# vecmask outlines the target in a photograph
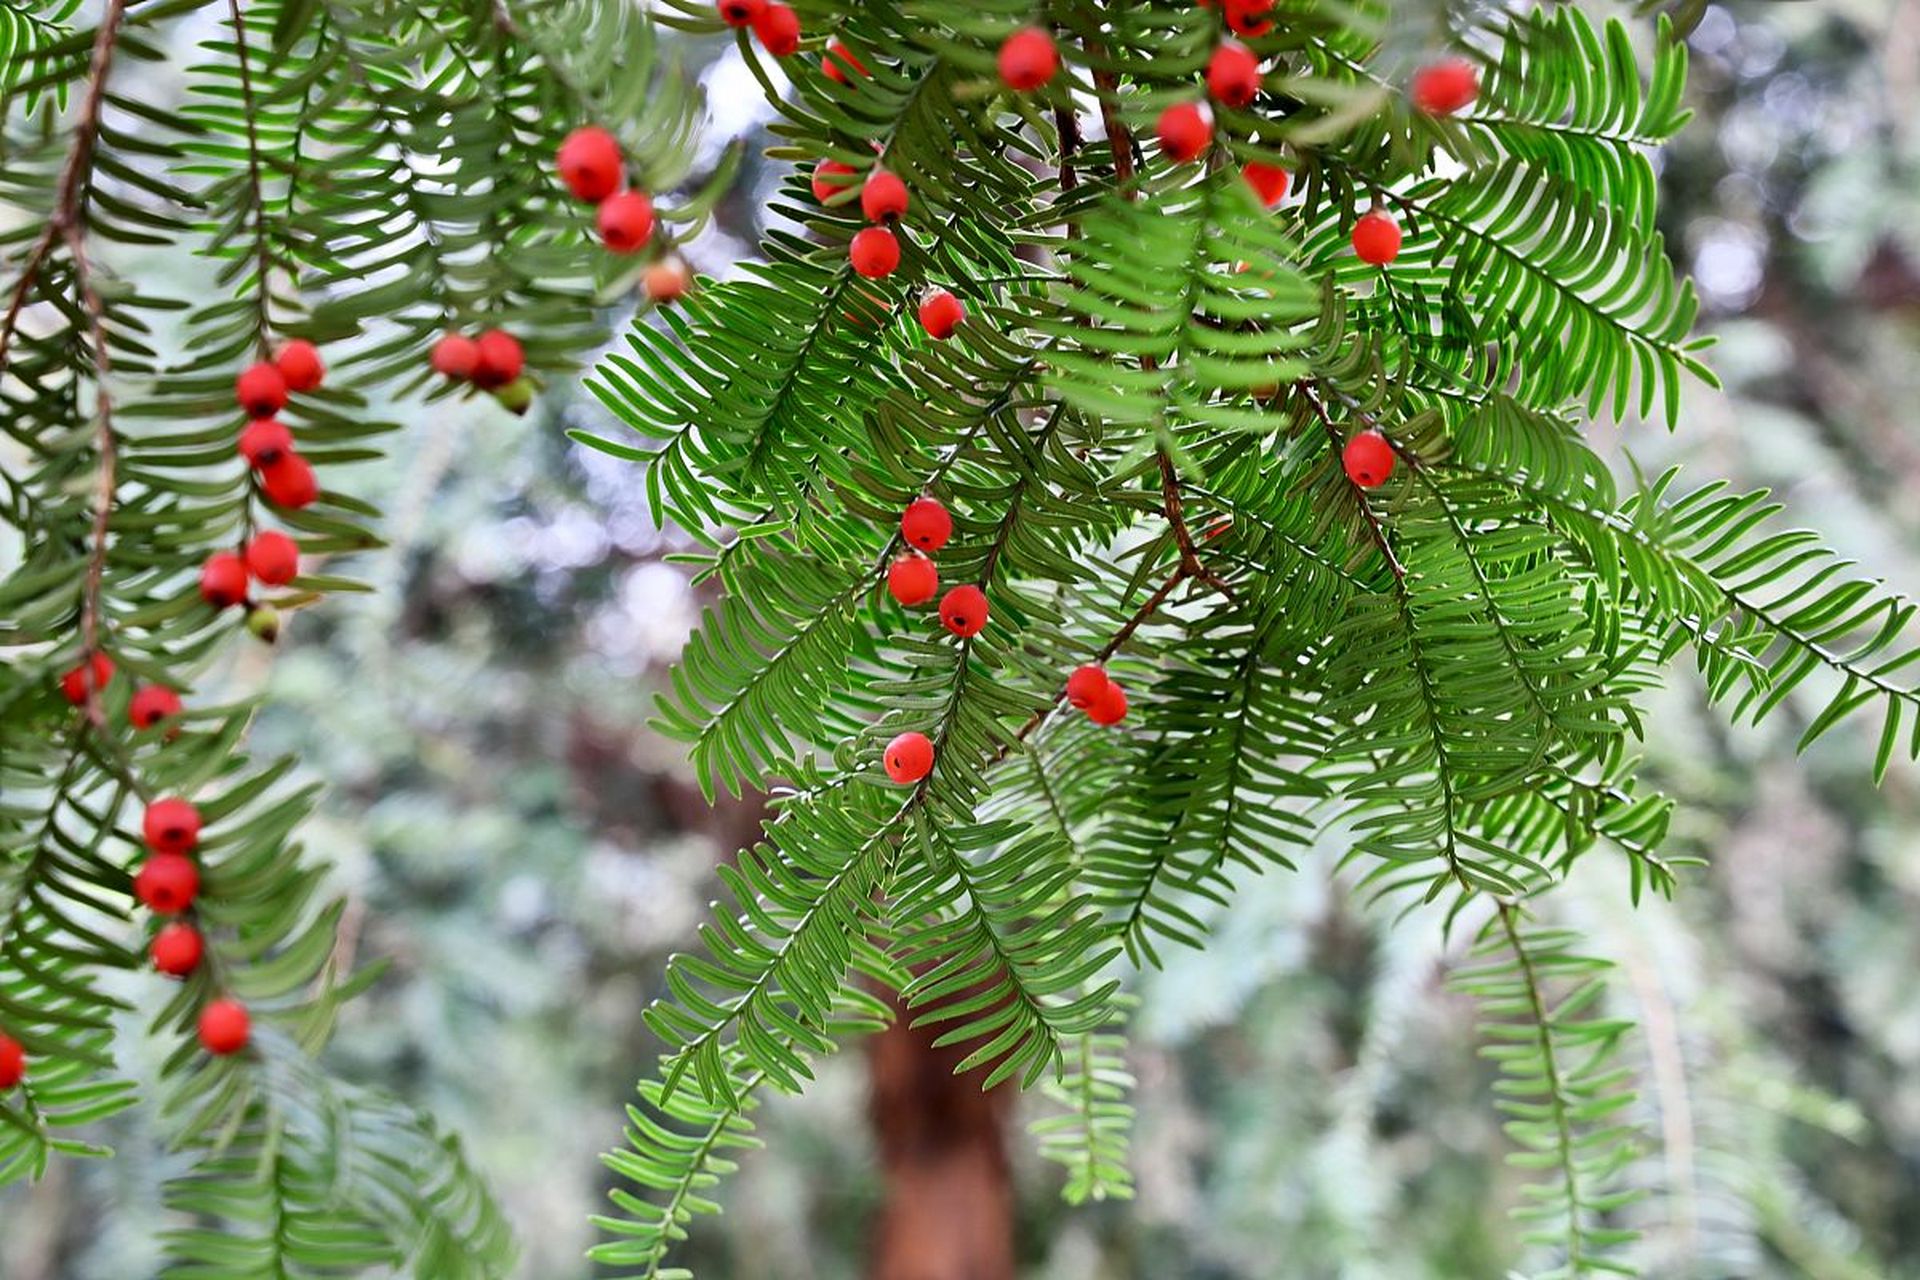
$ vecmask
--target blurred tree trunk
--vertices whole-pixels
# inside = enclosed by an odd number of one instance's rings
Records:
[[[954,1069],[967,1051],[963,1045],[936,1049],[937,1028],[909,1028],[910,1016],[896,997],[894,1024],[869,1040],[870,1114],[884,1181],[884,1199],[875,1222],[867,1280],[1014,1280],[1014,1193],[1005,1130],[1014,1092],[1005,1085],[983,1092],[978,1071],[956,1077]]]

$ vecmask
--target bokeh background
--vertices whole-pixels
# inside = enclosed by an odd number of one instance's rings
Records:
[[[625,1101],[656,1050],[640,1015],[717,890],[714,866],[756,830],[752,800],[706,806],[675,749],[646,728],[651,695],[702,607],[667,534],[648,522],[638,470],[570,443],[566,429],[617,430],[586,393],[563,383],[522,420],[470,403],[394,410],[414,424],[345,487],[383,503],[392,546],[349,567],[379,589],[334,599],[294,621],[278,653],[245,646],[203,685],[272,686],[256,748],[294,754],[333,790],[304,837],[337,863],[352,954],[391,968],[348,1015],[333,1053],[340,1069],[424,1103],[464,1137],[518,1225],[527,1278],[580,1280]],[[1526,1259],[1505,1208],[1517,1199],[1466,1005],[1443,985],[1456,951],[1432,921],[1361,908],[1326,848],[1292,874],[1245,884],[1213,947],[1138,981],[1136,1200],[1070,1211],[1019,1128],[1033,1103],[1009,1097],[953,1111],[976,1177],[1012,1185],[1011,1223],[981,1222],[1007,1240],[1013,1269],[911,1271],[877,1261],[875,1223],[902,1170],[879,1157],[915,1116],[959,1102],[912,1043],[831,1059],[810,1095],[762,1111],[766,1139],[684,1255],[709,1280],[1006,1280],[1497,1278]],[[1673,1280],[1920,1277],[1920,779],[1899,767],[1874,790],[1868,725],[1796,758],[1794,718],[1728,730],[1683,671],[1656,701],[1647,749],[1655,779],[1681,801],[1675,851],[1705,858],[1675,903],[1629,904],[1624,878],[1601,850],[1578,866],[1561,909],[1621,966],[1615,998],[1643,1028],[1632,1052],[1650,1150],[1632,1176],[1656,1194],[1635,1211],[1647,1274]],[[1796,518],[1909,591],[1920,580],[1920,0],[1747,1],[1707,8],[1692,36],[1694,124],[1659,163],[1668,243],[1697,280],[1725,391],[1693,390],[1678,434],[1649,423],[1595,428],[1623,469],[1678,465],[1776,491]],[[61,1163],[42,1185],[0,1192],[0,1279],[133,1280],[155,1274],[165,1153],[126,1117],[115,1163]],[[689,250],[700,272],[724,278],[750,253],[778,173],[758,156],[766,110],[731,45],[686,44],[711,101],[706,161],[741,143],[750,157],[717,225]],[[146,97],[179,94],[165,66],[148,64]],[[156,258],[121,268],[180,276],[186,264]]]

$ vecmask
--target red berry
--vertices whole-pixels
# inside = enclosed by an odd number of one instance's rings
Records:
[[[268,418],[284,408],[288,399],[288,382],[280,369],[271,363],[261,362],[251,366],[240,374],[236,381],[236,400],[251,418]]]
[[[1026,92],[1038,89],[1050,82],[1059,69],[1059,57],[1052,37],[1043,29],[1030,26],[1016,31],[1007,37],[998,51],[998,73],[1004,85],[1017,92]]]
[[[952,293],[944,289],[934,289],[927,294],[920,303],[918,313],[921,324],[930,337],[939,340],[949,339],[965,317],[965,307]]]
[[[1383,266],[1392,263],[1399,254],[1403,236],[1398,225],[1390,215],[1376,208],[1357,220],[1352,231],[1352,244],[1356,255],[1364,261],[1374,265]]]
[[[850,188],[856,171],[852,166],[832,159],[822,159],[815,167],[811,181],[812,191],[816,200],[823,204],[827,203],[832,197]]]
[[[901,528],[903,537],[910,545],[927,552],[937,551],[946,545],[953,531],[953,522],[951,516],[937,499],[923,496],[910,503],[903,513]]]
[[[96,653],[63,674],[60,679],[60,686],[64,697],[72,704],[78,706],[85,704],[90,684],[94,692],[103,692],[110,682],[116,667],[108,655]]]
[[[799,50],[801,27],[797,13],[784,3],[770,3],[752,23],[753,32],[767,52],[776,57],[788,57]]]
[[[1066,698],[1074,708],[1087,709],[1097,703],[1105,694],[1112,683],[1107,672],[1103,666],[1089,664],[1081,666],[1071,673],[1066,683]]]
[[[939,579],[937,569],[931,560],[917,552],[909,552],[897,558],[889,567],[887,579],[889,592],[903,606],[917,606],[930,601],[938,592]]]
[[[930,740],[922,733],[910,731],[898,735],[890,741],[883,755],[883,763],[889,777],[896,783],[907,784],[919,781],[930,773],[934,760],[934,749]]]
[[[952,589],[942,598],[939,611],[943,625],[956,636],[967,638],[978,634],[985,627],[988,617],[988,602],[984,593],[976,586],[965,584]]]
[[[670,256],[652,264],[644,272],[643,283],[647,296],[657,304],[667,304],[685,296],[691,284],[689,272],[683,260]]]
[[[1103,693],[1086,709],[1090,720],[1099,725],[1114,725],[1124,719],[1129,710],[1127,696],[1119,683],[1110,681]]]
[[[430,359],[433,370],[446,377],[463,381],[473,377],[479,361],[479,348],[474,340],[462,334],[448,333],[438,340],[432,350]]]
[[[1209,62],[1206,77],[1209,91],[1215,99],[1230,107],[1245,108],[1255,99],[1261,85],[1258,57],[1245,46],[1230,39],[1218,45]]]
[[[599,126],[586,126],[572,131],[561,144],[557,157],[557,168],[563,182],[578,200],[596,204],[618,191],[624,179],[624,162],[619,144],[611,133]]]
[[[248,570],[255,579],[270,586],[284,586],[298,574],[298,548],[293,539],[278,531],[268,530],[257,534],[245,549],[245,562]]]
[[[828,45],[822,60],[823,72],[829,79],[841,84],[849,83],[849,75],[864,76],[870,73],[864,64],[839,40],[833,40]]]
[[[0,1033],[0,1092],[9,1091],[21,1083],[26,1073],[26,1057],[21,1044],[4,1033]]]
[[[766,0],[718,0],[716,7],[722,20],[729,25],[737,28],[747,26],[763,15],[766,8]]]
[[[128,712],[129,721],[138,729],[149,729],[181,713],[183,704],[179,694],[172,689],[161,685],[148,685],[137,689],[130,701]]]
[[[201,816],[196,806],[184,799],[170,797],[156,800],[147,806],[143,816],[143,839],[153,853],[188,854],[197,847],[201,828]]]
[[[881,278],[889,275],[900,265],[901,251],[898,240],[890,229],[883,227],[868,227],[854,236],[850,245],[850,261],[855,271],[866,278]]]
[[[1273,23],[1265,17],[1273,9],[1274,0],[1225,0],[1225,14],[1228,27],[1237,35],[1248,38],[1257,38],[1268,34],[1272,29]]]
[[[250,1018],[245,1006],[232,999],[224,998],[210,1002],[201,1013],[198,1024],[198,1036],[201,1044],[209,1053],[219,1056],[231,1055],[246,1047],[250,1037]]]
[[[176,853],[158,853],[147,858],[133,881],[134,893],[141,904],[157,915],[166,916],[178,915],[190,907],[200,891],[200,875],[198,867],[190,857]]]
[[[1342,455],[1343,467],[1349,479],[1358,486],[1369,489],[1379,486],[1389,477],[1394,467],[1395,459],[1392,447],[1378,430],[1369,430],[1358,433],[1347,442]]]
[[[268,500],[276,506],[288,509],[299,509],[311,504],[317,498],[319,491],[316,476],[310,463],[294,451],[286,451],[271,464],[263,466],[260,470],[262,487]]]
[[[1285,168],[1256,161],[1247,163],[1242,170],[1245,179],[1265,206],[1271,208],[1285,199],[1290,181],[1290,174]]]
[[[482,333],[476,341],[476,362],[472,377],[474,384],[484,389],[493,389],[503,386],[519,377],[524,367],[524,351],[519,341],[505,331],[494,329]]]
[[[293,450],[294,442],[290,430],[276,418],[251,420],[243,429],[238,438],[238,452],[253,468],[260,469],[274,463],[284,454]]]
[[[1429,115],[1449,115],[1471,104],[1477,96],[1478,86],[1477,72],[1473,64],[1464,58],[1448,57],[1427,65],[1416,72],[1411,81],[1411,97],[1417,109]]]
[[[1212,116],[1203,103],[1183,102],[1171,105],[1162,112],[1157,123],[1157,130],[1163,154],[1176,163],[1186,163],[1195,159],[1205,151],[1212,138]]]
[[[245,564],[239,555],[229,552],[218,552],[209,556],[203,565],[199,583],[199,592],[205,601],[217,609],[223,609],[240,603],[246,599],[248,577]]]
[[[150,946],[150,954],[156,969],[160,972],[175,977],[184,977],[190,974],[199,966],[204,954],[204,938],[193,925],[183,922],[175,922],[162,927],[156,934]]]
[[[636,191],[626,191],[608,198],[598,207],[597,226],[603,242],[609,250],[618,253],[633,253],[643,247],[652,235],[655,221],[652,201],[646,194]]]
[[[306,392],[314,390],[322,384],[325,369],[316,347],[312,342],[301,339],[294,339],[283,344],[273,361],[283,377],[289,392]]]
[[[893,222],[905,215],[909,205],[909,193],[904,181],[890,171],[875,168],[868,176],[861,189],[861,207],[868,220],[877,223]]]

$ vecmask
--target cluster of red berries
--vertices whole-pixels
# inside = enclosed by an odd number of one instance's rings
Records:
[[[494,394],[504,406],[516,412],[523,412],[531,399],[531,389],[522,378],[525,365],[524,349],[518,339],[501,329],[489,329],[474,337],[455,332],[446,334],[437,341],[430,354],[430,363],[435,372],[453,381],[466,382]]]
[[[628,254],[638,252],[651,241],[656,223],[653,201],[645,192],[626,188],[626,164],[618,141],[603,127],[589,125],[574,130],[564,139],[557,153],[558,175],[577,200],[597,207],[596,224],[604,245],[615,253]]]
[[[177,918],[189,912],[200,895],[201,876],[194,854],[200,842],[202,817],[196,806],[182,798],[170,797],[150,802],[143,816],[142,838],[149,851],[132,883],[136,897],[154,915],[169,919],[154,935],[149,954],[158,972],[183,979],[198,969],[205,955],[205,940],[191,921]],[[245,1007],[235,1000],[222,998],[209,1002],[200,1014],[198,1031],[202,1046],[215,1055],[232,1054],[247,1046],[251,1023]]]
[[[136,689],[129,701],[127,714],[130,723],[138,730],[151,729],[182,714],[183,706],[179,693],[166,685],[148,684]],[[73,706],[84,706],[89,693],[104,694],[116,673],[116,665],[105,653],[97,653],[62,674],[59,683],[62,694]]]
[[[1117,724],[1127,716],[1129,705],[1124,689],[1101,665],[1089,664],[1078,667],[1068,678],[1065,689],[1067,701],[1077,709],[1083,710],[1094,723],[1105,726]]]
[[[939,589],[938,571],[928,553],[939,551],[949,541],[953,528],[952,518],[938,499],[922,496],[908,505],[901,519],[901,535],[910,548],[888,567],[888,590],[901,605],[914,607],[931,601]],[[951,588],[942,598],[938,609],[942,623],[953,635],[966,639],[978,634],[988,621],[988,601],[983,591],[970,583]]]
[[[735,28],[750,28],[767,52],[776,57],[786,57],[798,52],[801,40],[801,25],[797,14],[791,7],[775,0],[718,0],[716,7],[723,21]]]
[[[235,384],[236,400],[249,420],[238,437],[238,450],[257,474],[262,492],[274,506],[297,510],[311,504],[320,492],[312,465],[297,452],[290,430],[275,416],[287,405],[290,393],[304,393],[320,387],[326,370],[313,343],[297,339],[284,343],[272,361],[259,361],[240,373]]]
[[[890,564],[887,576],[889,593],[902,605],[912,607],[930,602],[939,591],[939,575],[928,553],[937,552],[949,542],[953,529],[952,517],[938,500],[925,495],[908,504],[901,518],[901,536],[910,548]],[[948,589],[938,605],[941,622],[951,634],[964,639],[980,634],[988,621],[989,607],[985,591],[971,583]],[[923,734],[908,731],[891,740],[883,755],[883,764],[891,780],[904,784],[917,782],[931,770],[934,754],[932,744]]]

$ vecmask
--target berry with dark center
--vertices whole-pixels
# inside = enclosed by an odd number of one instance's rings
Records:
[[[471,379],[479,363],[479,350],[476,341],[462,334],[449,332],[437,341],[431,352],[430,363],[434,371],[448,378],[463,381]]]
[[[648,297],[657,304],[662,305],[676,301],[687,293],[691,284],[691,277],[685,262],[677,257],[668,257],[649,265],[643,277],[643,286]]]
[[[883,764],[888,775],[895,783],[908,784],[918,782],[930,773],[934,760],[934,749],[930,740],[922,733],[910,731],[899,734],[890,741],[883,754]]]
[[[298,571],[298,547],[292,538],[278,531],[268,530],[256,535],[246,547],[245,562],[248,570],[255,579],[270,586],[284,586],[296,576]]]
[[[934,289],[923,298],[918,309],[919,320],[928,335],[937,340],[945,340],[951,337],[965,317],[965,306],[947,289]]]
[[[492,391],[495,400],[505,409],[517,416],[524,416],[532,404],[535,396],[535,387],[529,379],[522,377]]]
[[[728,25],[738,28],[748,26],[764,14],[766,7],[766,0],[718,0],[716,7],[720,16]]]
[[[1084,710],[1090,708],[1104,695],[1112,682],[1105,668],[1099,665],[1087,664],[1077,668],[1070,675],[1066,683],[1066,698],[1075,708]]]
[[[1382,266],[1392,263],[1399,254],[1403,239],[1401,229],[1393,218],[1382,210],[1374,209],[1357,220],[1352,231],[1352,245],[1357,256],[1369,264]]]
[[[801,26],[798,16],[792,8],[782,3],[770,3],[752,23],[753,32],[767,52],[776,57],[787,57],[797,52],[800,46]]]
[[[204,955],[204,938],[193,925],[183,922],[175,922],[165,926],[157,932],[150,946],[150,955],[156,969],[163,974],[184,978],[197,969]]]
[[[294,339],[284,343],[276,355],[274,363],[282,375],[289,391],[302,393],[314,390],[322,384],[325,368],[315,344],[303,339]]]
[[[1128,713],[1128,700],[1122,687],[1116,682],[1109,682],[1107,687],[1096,701],[1086,708],[1090,720],[1097,724],[1108,726],[1119,723]]]
[[[1162,152],[1175,163],[1190,163],[1204,153],[1212,138],[1212,116],[1203,103],[1183,102],[1171,105],[1162,112],[1156,126]]]
[[[263,642],[270,644],[276,642],[280,631],[280,615],[273,606],[258,602],[248,609],[245,616],[245,624],[248,631]]]
[[[849,250],[851,264],[858,274],[867,278],[884,278],[898,268],[901,260],[900,244],[891,229],[876,226],[866,228],[853,237]]]
[[[624,162],[619,144],[610,132],[598,126],[587,126],[573,130],[564,140],[558,150],[557,167],[562,181],[576,198],[587,203],[597,204],[620,189],[624,179]]]
[[[5,1033],[0,1032],[0,1092],[9,1091],[18,1086],[25,1077],[27,1061],[23,1046]]]
[[[1273,22],[1266,16],[1273,8],[1274,0],[1225,0],[1224,6],[1227,25],[1236,35],[1246,38],[1257,38],[1267,34],[1273,29]]]
[[[298,509],[306,507],[316,500],[319,490],[316,476],[311,464],[297,453],[290,450],[283,453],[273,462],[260,468],[261,485],[267,499],[275,506],[286,509]]]
[[[144,811],[142,825],[143,840],[153,853],[189,854],[198,846],[202,823],[200,812],[191,802],[177,797],[155,799]]]
[[[181,713],[183,706],[179,693],[163,685],[147,685],[136,690],[129,703],[128,714],[130,723],[140,730],[150,729]]]
[[[1289,171],[1278,166],[1255,161],[1245,164],[1241,173],[1265,207],[1272,208],[1285,199],[1290,183]]]
[[[968,638],[977,635],[984,627],[988,619],[988,601],[983,591],[975,585],[965,584],[949,590],[941,601],[939,611],[942,623],[955,637]]]
[[[939,581],[937,569],[931,560],[917,552],[908,552],[894,560],[889,567],[887,578],[889,592],[897,602],[904,606],[917,606],[932,600],[938,591]]]
[[[1000,78],[1006,87],[1017,92],[1029,92],[1041,88],[1052,80],[1059,68],[1059,57],[1054,41],[1048,32],[1038,27],[1029,26],[1016,31],[1007,37],[998,51],[997,66]]]
[[[198,1022],[198,1038],[203,1047],[210,1053],[217,1056],[227,1056],[238,1052],[246,1047],[250,1038],[250,1017],[244,1005],[230,998],[222,998],[209,1003],[201,1013]]]
[[[1391,446],[1382,433],[1376,430],[1367,430],[1357,434],[1348,441],[1342,453],[1342,465],[1349,479],[1359,487],[1371,489],[1385,482],[1394,468],[1395,456]]]
[[[104,692],[115,672],[115,663],[104,653],[94,653],[81,663],[63,674],[60,679],[60,687],[63,695],[72,705],[85,705],[90,685],[94,692]]]
[[[209,556],[203,565],[199,582],[199,592],[203,599],[216,609],[224,609],[241,603],[247,596],[248,576],[245,564],[239,555],[231,552],[218,552]]]
[[[836,160],[822,159],[815,167],[811,181],[811,189],[816,200],[824,204],[836,195],[851,188],[856,171],[852,166]]]
[[[237,402],[251,418],[269,418],[285,407],[288,399],[288,382],[280,369],[272,363],[260,362],[249,367],[238,376],[235,386]]]
[[[1471,104],[1477,96],[1478,82],[1476,69],[1466,58],[1448,57],[1429,64],[1418,70],[1412,78],[1410,95],[1416,108],[1426,114],[1436,116],[1453,114]]]
[[[198,867],[191,858],[181,854],[165,853],[149,856],[133,879],[134,894],[142,905],[157,915],[166,916],[178,915],[190,907],[200,891],[200,875]]]
[[[953,530],[952,518],[943,505],[935,498],[923,496],[910,503],[903,513],[901,524],[902,536],[908,544],[926,552],[938,551],[947,544]]]
[[[861,205],[863,213],[869,221],[877,223],[890,223],[904,216],[909,206],[909,194],[905,182],[889,170],[874,168],[861,188]]]
[[[851,51],[844,43],[837,39],[829,42],[822,61],[823,71],[827,78],[843,85],[849,83],[850,75],[863,77],[869,74],[868,69]]]
[[[1216,100],[1229,107],[1243,108],[1252,103],[1262,85],[1258,57],[1243,44],[1230,40],[1219,45],[1211,56],[1206,73],[1207,89]]]
[[[474,384],[484,389],[492,389],[503,386],[519,377],[523,370],[525,361],[523,348],[516,338],[502,330],[494,329],[482,333],[476,341],[476,363],[471,377]]]
[[[610,197],[600,204],[597,219],[597,226],[603,242],[610,251],[623,254],[636,252],[647,244],[653,233],[655,219],[652,201],[646,194],[636,191],[626,191]]]
[[[295,447],[290,430],[276,418],[251,420],[242,430],[238,439],[238,453],[256,470],[272,464]]]

